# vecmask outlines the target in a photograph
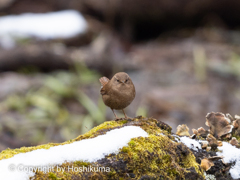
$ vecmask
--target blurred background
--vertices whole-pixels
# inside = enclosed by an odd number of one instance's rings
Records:
[[[233,115],[240,114],[240,90],[239,86],[240,76],[240,1],[194,0],[150,0],[114,0],[0,0],[0,150],[40,144],[51,142],[61,142],[74,138],[106,120],[113,120],[114,116],[109,108],[105,107],[100,96],[100,84],[98,80],[101,76],[112,77],[116,72],[123,71],[127,72],[134,82],[137,94],[133,103],[125,109],[128,116],[133,117],[140,115],[156,118],[169,124],[175,133],[178,124],[187,124],[190,129],[194,128],[205,127],[205,117],[208,112],[217,111]],[[118,116],[124,116],[119,110]]]

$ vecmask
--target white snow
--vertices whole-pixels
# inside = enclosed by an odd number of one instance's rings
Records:
[[[236,162],[234,166],[229,171],[233,179],[239,179],[240,177],[240,149],[237,148],[226,142],[223,142],[223,146],[217,148],[222,152],[217,152],[218,157],[219,156],[223,156],[224,157],[223,160],[225,163]],[[187,146],[192,149],[198,151],[196,150],[201,149],[200,141],[197,141],[193,139],[191,139],[187,137],[179,137],[181,142],[182,142]]]
[[[24,167],[31,166],[29,167],[39,166],[37,167],[46,166],[60,165],[66,161],[71,162],[80,160],[85,161],[93,162],[98,160],[111,153],[117,153],[119,149],[123,147],[128,145],[127,143],[133,138],[141,136],[146,138],[148,135],[144,130],[139,127],[135,126],[127,126],[122,128],[109,131],[104,135],[100,135],[94,138],[90,139],[83,140],[69,144],[52,147],[48,150],[44,149],[35,150],[31,152],[24,153],[18,154],[13,157],[8,159],[4,159],[0,161],[0,179],[17,180],[25,180],[34,175],[32,171],[28,172],[22,171]]]
[[[14,38],[31,37],[36,37],[42,39],[65,38],[73,37],[77,35],[85,32],[87,28],[87,23],[83,16],[77,11],[73,10],[65,10],[63,11],[37,14],[31,13],[27,13],[19,15],[11,15],[0,17],[0,45],[6,48],[10,48],[14,46],[15,42]]]
[[[183,137],[179,137],[181,142],[185,144],[187,147],[196,151],[198,151],[198,149],[202,149],[200,143],[197,141],[188,137],[184,136]]]
[[[220,156],[224,156],[223,161],[226,163],[235,162],[236,160],[236,163],[229,171],[233,179],[239,179],[240,177],[240,149],[237,148],[226,142],[223,142],[223,146],[221,147],[219,147],[217,148],[223,152],[217,152],[217,155]]]

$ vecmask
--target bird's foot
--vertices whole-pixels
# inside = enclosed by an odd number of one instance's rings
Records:
[[[115,121],[125,120],[124,119],[126,118],[116,118]]]

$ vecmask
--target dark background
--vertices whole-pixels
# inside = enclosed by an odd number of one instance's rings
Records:
[[[239,87],[240,67],[240,33],[239,29],[240,21],[240,1],[194,0],[153,0],[149,1],[145,0],[67,0],[0,0],[0,15],[3,16],[28,12],[39,13],[58,11],[68,9],[75,9],[82,13],[88,23],[88,32],[72,38],[64,39],[40,40],[36,38],[30,38],[19,40],[17,45],[12,49],[5,49],[0,47],[0,149],[14,148],[52,142],[60,142],[74,138],[106,120],[110,120],[114,118],[110,109],[105,107],[99,94],[100,86],[98,79],[102,76],[112,77],[116,72],[123,71],[127,72],[135,84],[137,95],[132,104],[126,108],[126,113],[131,117],[138,115],[153,117],[172,125],[174,133],[178,124],[187,124],[190,129],[205,126],[205,117],[208,112],[217,111],[234,115],[240,112],[240,91]],[[124,116],[119,111],[119,116]]]

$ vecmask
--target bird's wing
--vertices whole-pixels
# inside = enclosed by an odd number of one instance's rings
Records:
[[[99,80],[102,86],[104,87],[109,81],[110,80],[106,77],[101,77]]]
[[[110,80],[106,77],[101,77],[99,80],[102,86],[101,87],[100,93],[103,95],[104,94],[106,94],[105,86],[109,81]]]

